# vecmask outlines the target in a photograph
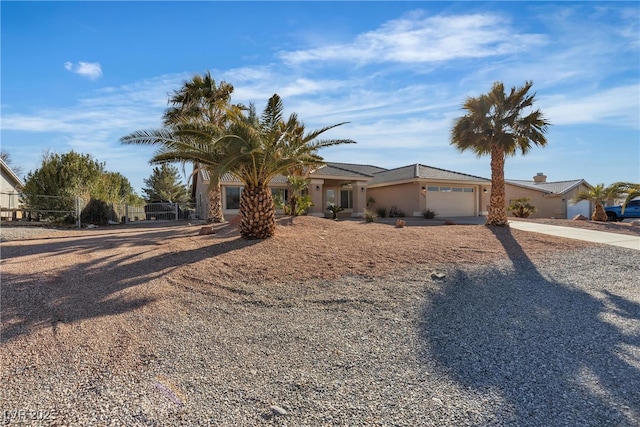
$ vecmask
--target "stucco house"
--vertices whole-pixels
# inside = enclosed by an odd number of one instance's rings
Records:
[[[19,198],[19,194],[24,187],[24,183],[5,162],[4,160],[0,159],[0,213],[2,219],[12,219],[20,206]]]
[[[542,173],[537,173],[531,181],[521,180],[506,180],[505,190],[507,203],[515,199],[526,197],[530,199],[530,203],[536,207],[536,212],[529,217],[534,218],[551,218],[570,219],[580,214],[590,219],[593,208],[592,203],[588,201],[582,201],[576,204],[572,203],[571,200],[578,192],[586,191],[592,188],[584,179],[565,181],[547,182],[547,176]]]
[[[338,215],[344,217],[361,217],[366,209],[386,208],[388,213],[392,209],[401,216],[422,216],[425,210],[431,210],[440,218],[449,218],[487,215],[490,201],[491,183],[489,179],[420,164],[414,164],[392,169],[369,165],[329,162],[309,173],[310,183],[308,191],[314,205],[308,209],[308,215],[330,218],[331,214],[326,208],[331,204],[337,204],[344,209]],[[584,179],[569,181],[547,182],[544,174],[538,173],[532,181],[506,180],[506,202],[527,196],[538,211],[530,217],[571,218],[578,214],[590,216],[592,205],[588,202],[581,202],[575,205],[569,201],[578,192],[592,188]],[[225,216],[230,217],[238,213],[242,183],[231,174],[225,174],[221,179],[222,201]],[[209,176],[206,170],[201,170],[193,177],[192,194],[196,202],[196,213],[201,219],[207,216]],[[276,176],[269,185],[273,194],[281,193],[287,199],[286,176]]]
[[[325,165],[309,173],[310,183],[308,191],[314,205],[309,208],[308,214],[321,217],[330,216],[327,207],[331,204],[338,204],[344,209],[339,216],[361,217],[366,209],[375,209],[379,207],[393,208],[399,213],[409,216],[421,216],[426,209],[434,211],[439,217],[474,216],[487,214],[482,207],[488,205],[490,180],[465,174],[418,164],[388,170],[377,166],[334,162],[329,162]],[[238,214],[240,195],[242,188],[241,182],[231,175],[227,174],[221,178],[222,201],[225,217]],[[207,212],[209,176],[204,169],[194,176],[192,187],[192,194],[196,201],[196,211],[200,218],[204,218]],[[270,185],[273,194],[280,192],[286,196],[286,178],[282,176],[275,178]]]

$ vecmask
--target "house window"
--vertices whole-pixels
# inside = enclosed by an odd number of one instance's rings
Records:
[[[240,206],[241,187],[225,187],[225,197],[226,201],[225,205],[225,209],[230,210],[239,210]]]
[[[284,202],[288,201],[288,192],[286,188],[271,188],[271,193],[274,200],[281,200]]]
[[[331,205],[336,203],[336,197],[335,190],[333,189],[327,189],[326,192],[326,200],[325,200],[327,205]]]
[[[344,209],[350,209],[353,207],[352,204],[352,190],[341,190],[340,193],[340,206]]]

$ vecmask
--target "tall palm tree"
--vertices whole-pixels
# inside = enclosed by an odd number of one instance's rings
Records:
[[[184,82],[183,87],[173,93],[169,101],[172,106],[165,111],[163,118],[163,124],[167,127],[175,126],[186,123],[195,123],[204,122],[223,130],[227,119],[226,114],[234,88],[231,84],[221,81],[218,86],[208,70],[203,76],[197,74],[189,81]],[[219,180],[211,180],[209,187],[209,202],[207,216],[207,221],[216,223],[224,222],[224,217],[222,205],[221,189]],[[204,167],[200,164],[194,163],[194,175]]]
[[[529,96],[528,92],[534,83],[528,81],[520,88],[512,87],[509,94],[505,94],[503,82],[495,82],[491,91],[478,97],[468,97],[462,107],[467,113],[455,120],[451,133],[451,144],[461,151],[472,150],[478,157],[489,154],[491,158],[491,187],[490,205],[486,225],[499,226],[508,226],[505,195],[504,163],[507,155],[514,156],[519,150],[525,156],[533,146],[545,146],[547,142],[544,135],[550,124],[539,110],[530,111],[535,99],[535,94]]]
[[[194,161],[209,168],[212,180],[218,180],[226,173],[231,173],[244,183],[240,204],[240,234],[247,239],[261,239],[271,237],[275,231],[275,207],[268,185],[275,176],[297,167],[305,167],[323,164],[323,159],[316,153],[320,148],[355,142],[348,139],[318,140],[320,134],[346,123],[327,126],[307,133],[304,126],[293,112],[286,122],[282,117],[283,104],[279,96],[275,93],[269,100],[262,115],[258,117],[252,104],[248,110],[235,106],[229,106],[227,112],[228,122],[223,130],[206,122],[194,123],[185,120],[171,128],[139,131],[121,138],[122,143],[153,144],[159,146],[159,150],[151,160],[152,164],[174,161]]]

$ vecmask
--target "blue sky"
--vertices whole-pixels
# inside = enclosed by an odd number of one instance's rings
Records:
[[[87,153],[128,178],[138,193],[151,173],[152,147],[121,146],[119,138],[135,130],[158,127],[170,93],[195,74],[209,71],[216,80],[234,84],[233,102],[254,102],[260,112],[273,92],[283,97],[286,113],[296,112],[309,130],[344,121],[350,122],[327,133],[326,137],[354,139],[358,144],[331,148],[321,152],[325,160],[369,164],[391,168],[417,163],[490,178],[489,158],[458,152],[450,143],[449,134],[453,120],[463,114],[461,107],[465,97],[485,94],[496,80],[511,88],[532,79],[539,107],[551,123],[545,148],[534,147],[527,156],[508,157],[505,170],[507,179],[528,179],[543,171],[551,182],[584,178],[592,184],[640,180],[640,9],[637,2],[72,2],[1,2],[1,146],[25,173],[39,167],[44,151]]]

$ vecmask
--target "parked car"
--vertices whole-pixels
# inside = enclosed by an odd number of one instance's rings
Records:
[[[181,214],[181,210],[178,204],[171,202],[172,201],[157,200],[149,203],[144,207],[146,219],[149,220],[155,219],[156,220],[174,220],[180,218]],[[178,214],[178,217],[176,217],[176,210]]]
[[[640,218],[640,199],[635,199],[627,203],[623,214],[621,205],[605,207],[605,211],[607,215],[609,221],[622,221],[623,219],[634,218]]]

